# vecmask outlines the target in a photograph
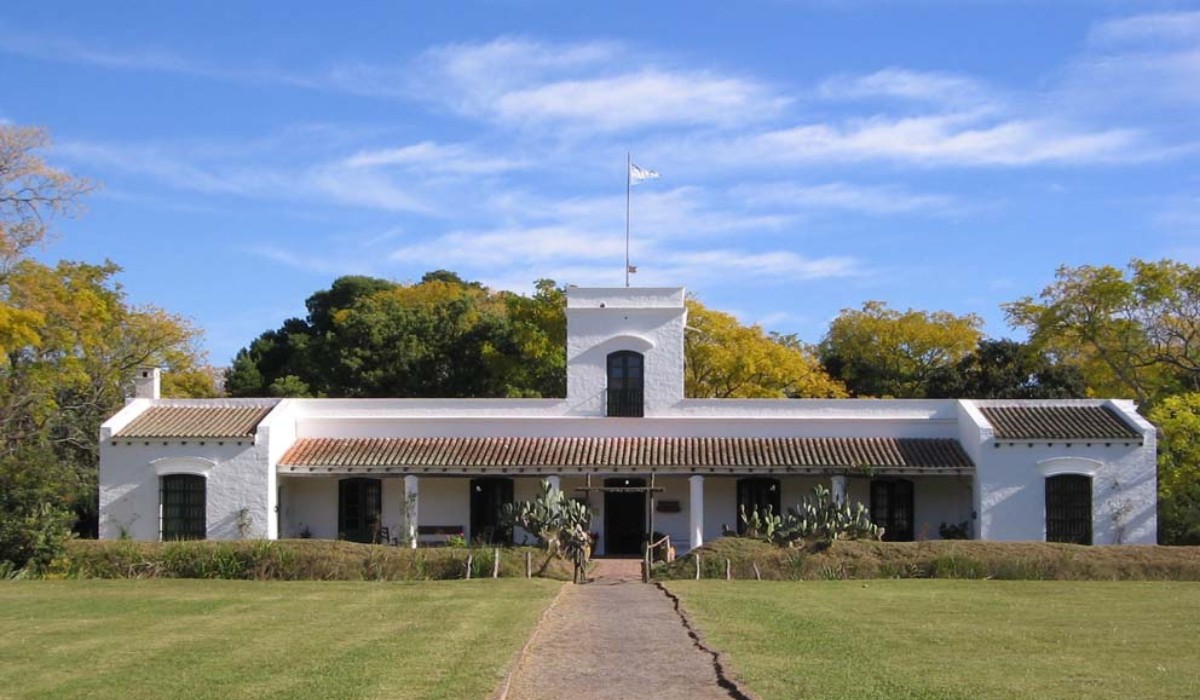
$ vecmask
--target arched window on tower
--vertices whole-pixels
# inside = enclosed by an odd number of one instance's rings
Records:
[[[607,417],[643,417],[643,356],[639,353],[631,351],[619,351],[607,355]]]

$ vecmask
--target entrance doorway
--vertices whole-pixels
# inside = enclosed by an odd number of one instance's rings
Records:
[[[645,479],[625,478],[612,478],[604,480],[605,489],[644,489],[637,491],[604,491],[604,550],[607,555],[640,555],[647,536],[645,523],[646,517],[646,483]]]
[[[470,483],[470,537],[472,542],[487,544],[506,544],[512,542],[512,530],[503,526],[501,514],[504,506],[513,502],[514,494],[513,479],[496,477],[472,479]]]

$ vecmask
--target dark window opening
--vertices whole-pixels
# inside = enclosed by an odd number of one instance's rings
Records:
[[[607,361],[607,417],[643,417],[643,355],[632,351],[619,351],[609,355]]]
[[[1046,541],[1092,545],[1092,478],[1085,475],[1066,474],[1048,477],[1045,481]]]
[[[765,512],[766,508],[770,506],[772,514],[779,515],[781,503],[780,494],[781,489],[779,480],[768,478],[744,478],[737,481],[737,512],[735,516],[737,523],[737,530],[738,534],[744,534],[745,524],[741,518],[743,508],[748,517],[756,509],[761,513]]]
[[[506,544],[511,542],[513,535],[511,527],[505,528],[502,523],[501,514],[504,506],[513,502],[514,495],[512,478],[477,478],[470,481],[470,534],[472,541],[489,544]]]
[[[374,543],[380,541],[381,529],[381,483],[379,479],[353,478],[339,481],[338,538],[361,543]]]
[[[914,537],[914,509],[913,482],[906,480],[876,480],[871,482],[871,498],[870,509],[873,522],[880,527],[885,528],[883,539],[887,541],[912,541]]]
[[[183,474],[179,475],[166,475],[160,478],[160,495],[161,511],[160,538],[164,541],[205,539],[207,534],[206,501],[206,478],[202,476]]]

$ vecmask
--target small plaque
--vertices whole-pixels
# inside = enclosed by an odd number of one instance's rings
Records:
[[[681,512],[681,502],[678,500],[658,500],[656,503],[656,512],[663,513],[677,513]]]

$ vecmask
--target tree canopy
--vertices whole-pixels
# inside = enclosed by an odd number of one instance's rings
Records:
[[[1060,267],[1054,282],[1043,289],[1036,299],[1028,296],[1003,306],[1010,324],[1027,332],[1033,345],[1081,369],[1091,392],[1097,395],[1131,397],[1144,407],[1176,392],[1200,390],[1200,268],[1169,260],[1150,262],[1133,259],[1125,271],[1112,266]]]
[[[928,383],[935,373],[946,370],[971,353],[981,338],[982,320],[974,314],[956,315],[946,311],[894,310],[883,301],[867,301],[858,309],[844,309],[833,321],[819,348],[820,361],[831,375],[842,380],[852,395],[862,397],[924,398],[928,393]]]
[[[706,308],[696,300],[688,300],[688,327],[685,333],[685,395],[691,398],[836,398],[847,396],[845,387],[825,371],[811,349],[794,337],[768,334],[758,325],[744,326],[731,315]]]
[[[20,522],[42,522],[53,528],[61,521],[55,509],[76,514],[83,532],[94,532],[97,509],[98,432],[100,424],[123,405],[138,367],[152,365],[167,368],[165,395],[215,395],[214,386],[198,346],[199,331],[184,319],[152,306],[131,306],[115,277],[121,268],[109,261],[98,264],[69,261],[48,265],[29,257],[30,250],[47,237],[54,218],[79,212],[79,198],[93,188],[90,183],[48,166],[37,153],[48,143],[44,131],[0,124],[0,491],[6,491],[0,511],[0,559],[21,558],[34,551],[15,543]]]

